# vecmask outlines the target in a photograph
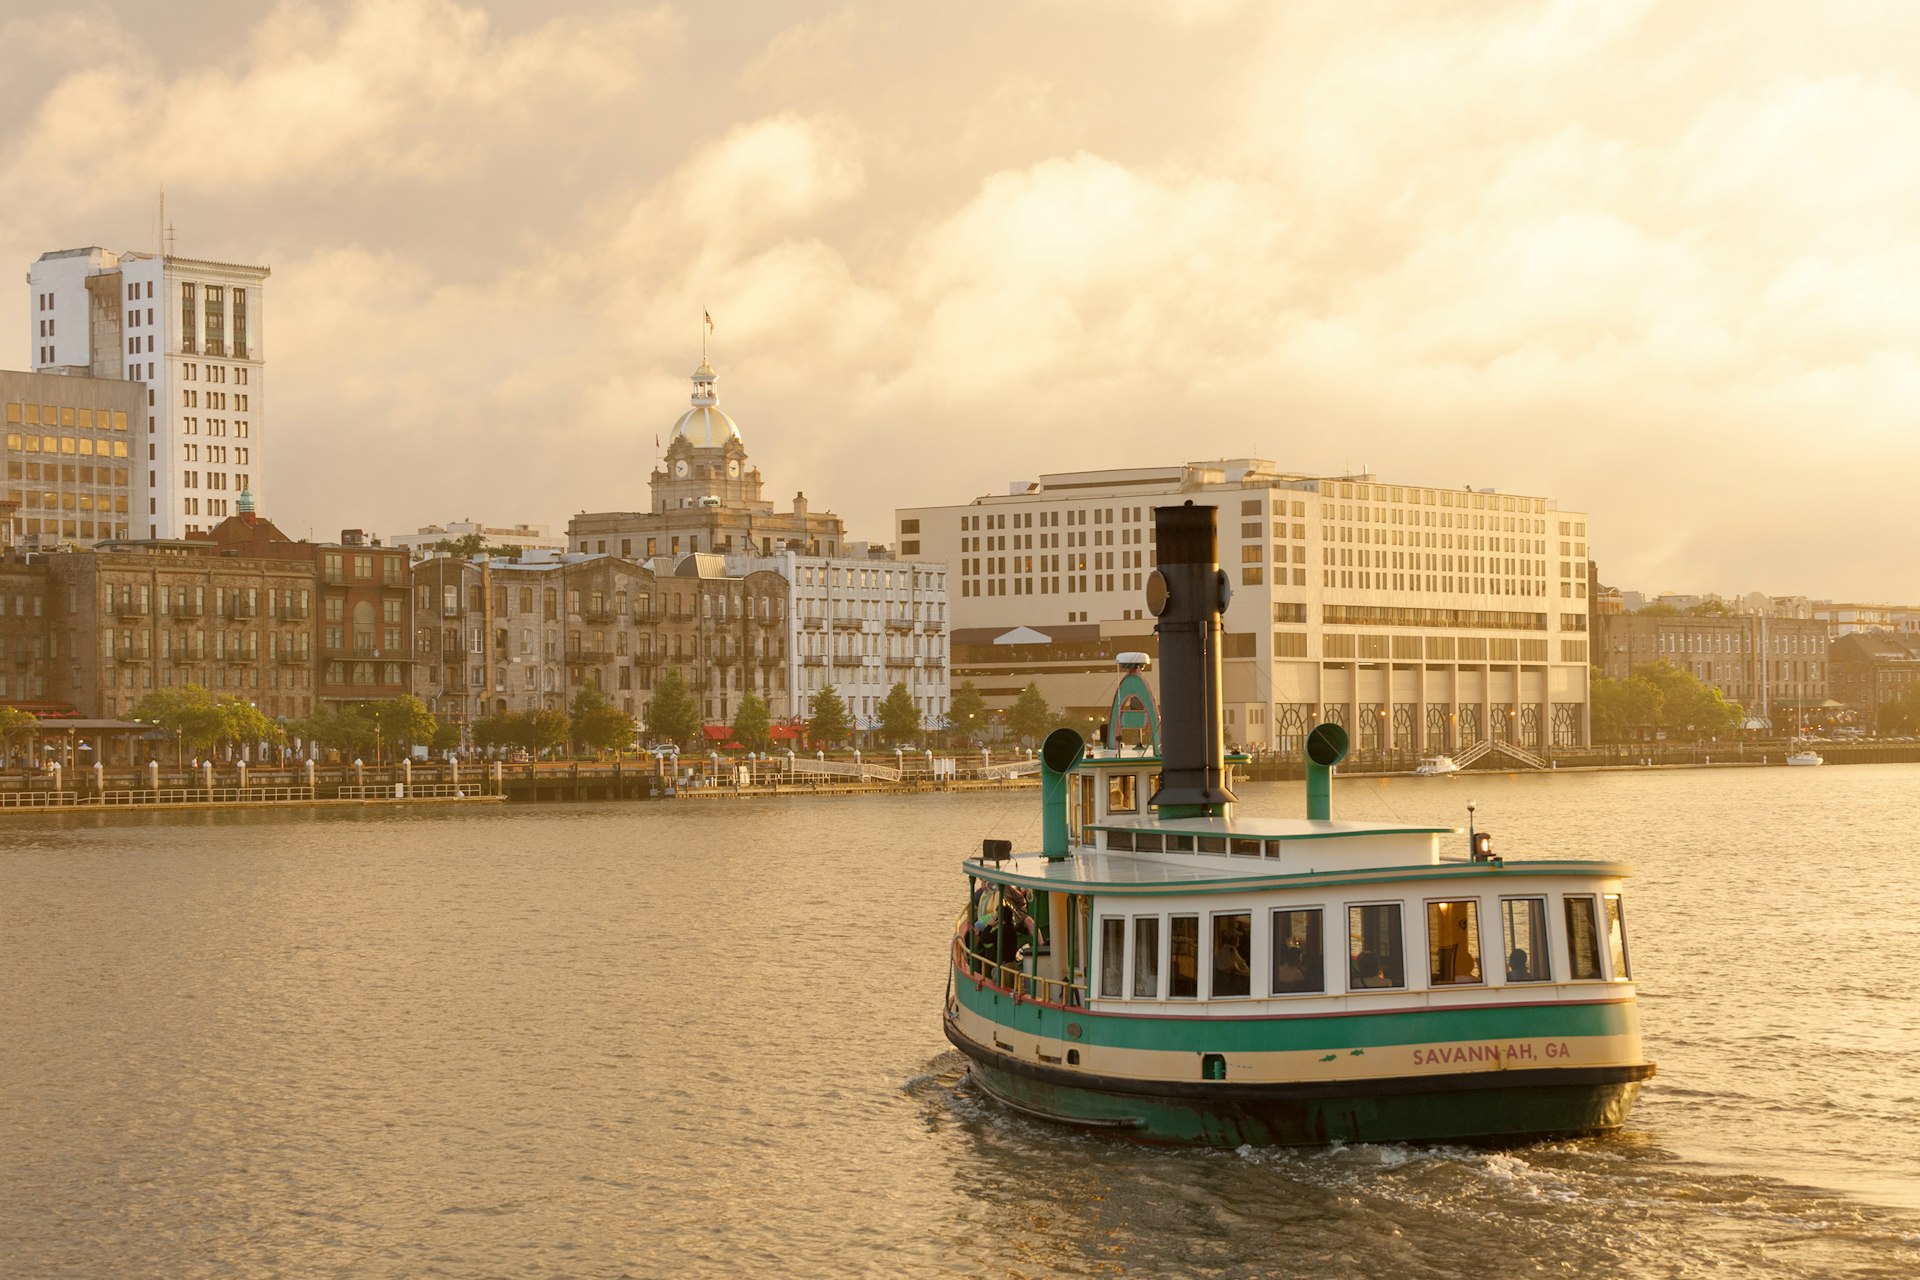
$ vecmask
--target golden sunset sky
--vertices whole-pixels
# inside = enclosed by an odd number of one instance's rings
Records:
[[[573,511],[643,508],[656,442],[684,407],[707,308],[722,399],[781,506],[797,491],[847,517],[853,536],[889,540],[895,506],[956,502],[1050,471],[1253,455],[1308,474],[1367,468],[1394,482],[1540,493],[1590,515],[1603,581],[1636,591],[1740,591],[1920,603],[1920,59],[1920,3],[1733,3],[1236,3],[1230,0],[658,5],[465,0],[39,6],[0,0],[0,256],[21,274],[0,367],[27,367],[33,343],[25,270],[46,249],[153,249],[161,186],[182,255],[268,264],[265,512],[296,536],[360,525],[386,534],[449,518],[563,523]]]

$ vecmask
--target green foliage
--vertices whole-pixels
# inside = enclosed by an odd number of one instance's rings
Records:
[[[895,682],[879,709],[880,729],[883,740],[892,745],[907,745],[917,739],[921,731],[921,716],[919,708],[904,682]]]
[[[845,742],[850,735],[851,729],[845,704],[832,685],[822,688],[811,700],[808,730],[809,740],[831,748]]]
[[[0,705],[0,742],[10,751],[17,739],[28,738],[37,733],[40,723],[37,717],[17,707]]]
[[[432,549],[463,561],[482,555],[517,561],[523,553],[523,548],[516,545],[490,545],[480,533],[468,533],[452,539],[443,539],[431,545]]]
[[[437,722],[420,699],[409,694],[365,704],[363,710],[379,731],[376,749],[385,746],[403,754],[415,744],[431,744],[438,728]]]
[[[462,744],[462,733],[459,724],[448,723],[439,725],[436,729],[431,744],[431,749],[437,754],[458,750]]]
[[[984,699],[972,681],[968,680],[952,691],[948,721],[951,730],[961,735],[963,742],[971,743],[986,732],[988,721],[987,708]]]
[[[1741,724],[1742,707],[1727,701],[1719,690],[1704,684],[1688,672],[1664,661],[1634,668],[1628,680],[1614,680],[1595,673],[1591,697],[1592,735],[1595,742],[1618,742],[1630,740],[1645,730],[1656,729],[1709,737],[1733,732]]]
[[[687,749],[701,736],[702,720],[700,708],[691,695],[678,668],[669,666],[661,676],[647,710],[646,723],[650,738],[674,742],[683,750]]]
[[[765,752],[771,745],[771,717],[767,704],[759,695],[749,692],[743,698],[732,723],[732,738],[748,751]]]
[[[577,693],[569,710],[574,741],[597,756],[609,750],[615,751],[632,748],[638,731],[635,718],[612,704],[601,689],[593,685],[586,685]]]
[[[1008,729],[1018,738],[1036,744],[1054,725],[1053,713],[1034,682],[1029,682],[1007,713]]]
[[[202,686],[192,684],[171,688],[155,690],[144,696],[131,713],[135,718],[156,723],[164,729],[178,734],[182,748],[202,753],[219,744],[283,743],[287,737],[282,727],[244,699],[231,696],[217,699]]]
[[[516,717],[520,735],[516,744],[536,754],[552,751],[564,746],[569,740],[571,722],[566,712],[555,709],[535,709],[520,713]]]
[[[374,721],[359,704],[332,711],[323,709],[291,726],[294,733],[303,740],[339,750],[344,758],[368,758],[372,757],[376,737]]]

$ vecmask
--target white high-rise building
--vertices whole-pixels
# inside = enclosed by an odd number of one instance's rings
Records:
[[[133,433],[133,463],[146,471],[146,511],[131,513],[135,536],[174,538],[205,531],[237,511],[240,493],[251,489],[260,498],[265,438],[264,287],[270,268],[90,247],[42,254],[29,273],[35,371],[133,381],[146,389],[146,416]]]

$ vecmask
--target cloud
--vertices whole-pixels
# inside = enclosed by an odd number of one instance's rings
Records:
[[[598,100],[630,88],[651,52],[672,42],[676,24],[662,11],[636,10],[598,19],[557,18],[521,35],[498,34],[484,11],[447,0],[362,0],[338,12],[287,0],[260,22],[232,64],[207,65],[169,77],[122,36],[95,45],[96,61],[61,78],[47,90],[43,104],[0,157],[0,173],[57,198],[89,204],[101,201],[100,158],[112,156],[117,181],[148,188],[171,180],[226,191],[287,186],[356,186],[372,176],[440,176],[474,162],[490,132],[544,111],[564,111],[572,99]],[[21,34],[60,44],[86,36],[60,18]]]

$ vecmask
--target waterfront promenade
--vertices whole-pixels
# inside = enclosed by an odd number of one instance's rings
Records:
[[[883,753],[822,759],[699,757],[525,762],[447,761],[243,768],[227,761],[170,768],[0,771],[0,812],[287,806],[348,806],[747,798],[756,796],[913,794],[1031,787],[1037,784],[1037,766],[1030,758],[974,751],[950,756]],[[1553,771],[1622,771],[1706,768],[1781,767],[1793,746],[1784,739],[1730,743],[1655,743],[1556,751],[1547,764]],[[1920,763],[1920,741],[1872,740],[1818,743],[1827,765]],[[1270,752],[1235,763],[1236,778],[1257,782],[1294,780],[1302,775],[1298,757]],[[1407,753],[1372,753],[1353,758],[1339,769],[1343,777],[1391,777],[1411,774],[1419,758]],[[1495,753],[1457,776],[1526,772]]]

